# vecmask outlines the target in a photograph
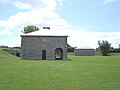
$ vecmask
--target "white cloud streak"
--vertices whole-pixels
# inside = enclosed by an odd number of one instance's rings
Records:
[[[41,25],[45,24],[43,25],[54,26],[69,26],[68,24],[64,19],[60,18],[60,17],[57,13],[52,11],[48,11],[47,9],[38,9],[40,10],[35,10],[24,12],[20,12],[13,16],[9,16],[11,17],[7,20],[0,20],[0,26],[3,27],[13,27],[21,25],[34,24]]]
[[[103,4],[107,4],[112,3],[117,1],[119,0],[104,0]]]
[[[57,4],[63,5],[63,0],[0,0],[2,2],[10,3],[17,7],[21,9],[35,9],[44,8],[48,8],[52,10],[54,10]]]

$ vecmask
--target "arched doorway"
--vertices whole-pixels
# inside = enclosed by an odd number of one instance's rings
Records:
[[[46,60],[46,50],[42,50],[42,60]]]
[[[55,51],[55,59],[59,60],[58,59],[64,60],[63,59],[63,49],[59,48],[58,47]]]

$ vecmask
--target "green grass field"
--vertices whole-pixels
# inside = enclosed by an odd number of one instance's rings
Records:
[[[0,50],[0,90],[120,90],[120,56],[109,56],[105,57],[101,56],[79,56],[81,57],[76,56],[76,57],[71,54],[68,55],[69,60],[51,60],[53,61],[47,60],[21,60],[17,57],[9,54]]]

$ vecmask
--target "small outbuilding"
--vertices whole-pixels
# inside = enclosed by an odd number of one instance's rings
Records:
[[[95,52],[93,48],[76,48],[74,51],[74,55],[77,56],[95,56]]]
[[[61,33],[63,32],[58,33],[58,32],[55,31],[57,30],[49,30],[51,29],[47,27],[45,28],[44,26],[42,30],[41,30],[26,34],[22,35],[21,36],[21,48],[22,50],[21,59],[28,60],[38,60],[36,59],[41,60],[66,60],[67,58],[67,38],[68,36]]]

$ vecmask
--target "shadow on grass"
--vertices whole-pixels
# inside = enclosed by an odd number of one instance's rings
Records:
[[[69,58],[65,60],[43,60],[37,59],[33,60],[29,59],[31,60],[25,60],[21,59],[19,60],[26,61],[72,61],[72,59],[69,59]]]
[[[73,60],[68,58],[68,59],[66,60],[71,61]]]

